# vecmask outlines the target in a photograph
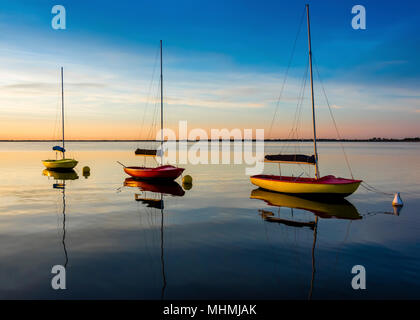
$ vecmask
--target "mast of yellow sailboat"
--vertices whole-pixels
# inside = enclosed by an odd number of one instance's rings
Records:
[[[316,133],[315,112],[314,96],[313,83],[312,58],[311,41],[310,25],[309,8],[309,4],[306,4],[307,21],[308,31],[308,36],[309,58],[310,70],[311,92],[312,111],[313,121],[313,137],[314,145],[315,167],[315,175],[318,180],[320,177],[318,163],[317,142],[316,137]]]
[[[64,98],[63,81],[63,67],[61,67],[61,88],[62,112],[62,144],[63,150],[62,154],[64,160],[65,158],[65,147],[64,130]]]

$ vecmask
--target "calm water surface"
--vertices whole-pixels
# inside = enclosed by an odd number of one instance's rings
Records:
[[[322,204],[257,190],[245,174],[245,165],[186,165],[186,174],[193,176],[194,184],[189,191],[176,184],[166,188],[144,185],[123,186],[127,177],[115,160],[131,165],[143,162],[133,154],[136,143],[67,143],[67,149],[79,162],[74,175],[47,177],[40,160],[53,156],[50,143],[0,143],[0,163],[2,170],[0,187],[0,299],[132,298],[141,299],[313,299],[420,298],[420,163],[420,143],[345,143],[355,178],[360,178],[386,192],[400,191],[405,205],[398,214],[392,209],[392,195],[372,193],[361,188],[345,202],[337,204]],[[349,177],[340,147],[337,143],[320,143],[320,173]],[[67,289],[55,291],[51,287],[52,265],[67,265]],[[353,265],[363,265],[366,269],[367,290],[353,290],[351,285]],[[282,167],[282,173],[299,175],[306,167]],[[278,165],[265,165],[265,173],[278,173]],[[281,149],[281,143],[266,144],[266,151]],[[82,170],[85,165],[91,168],[91,175],[84,178]],[[160,203],[161,193],[152,191],[165,191]],[[302,148],[311,148],[309,143]]]

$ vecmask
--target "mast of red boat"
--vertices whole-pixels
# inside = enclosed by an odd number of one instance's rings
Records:
[[[317,142],[316,137],[316,133],[315,112],[314,96],[313,83],[312,58],[311,41],[310,25],[309,8],[309,4],[306,4],[307,21],[308,31],[308,36],[309,58],[310,70],[311,92],[312,111],[313,121],[313,133],[314,139],[313,137],[314,145],[315,167],[315,175],[318,180],[320,177],[318,163]]]
[[[161,75],[160,73],[161,92],[161,165],[163,165],[163,69],[162,71],[163,67],[162,59],[163,61],[162,54],[162,40],[160,40],[160,67]]]

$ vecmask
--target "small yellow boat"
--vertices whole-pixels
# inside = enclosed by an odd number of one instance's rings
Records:
[[[42,160],[42,162],[47,169],[52,170],[70,170],[74,168],[78,163],[79,162],[73,159],[60,159],[58,160]]]
[[[62,146],[54,146],[52,149],[55,151],[62,153],[62,159],[58,159],[52,160],[53,159],[46,160],[42,160],[43,165],[49,170],[64,171],[72,170],[78,163],[75,159],[71,159],[65,158],[65,151],[66,153],[65,147],[64,124],[64,104],[63,81],[63,69],[61,66],[61,73],[62,105],[62,113],[61,111],[62,117]]]

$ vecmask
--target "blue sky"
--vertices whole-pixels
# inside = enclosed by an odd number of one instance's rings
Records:
[[[178,120],[188,120],[189,128],[264,128],[268,131],[306,1],[58,1],[17,1],[1,1],[0,18],[0,70],[0,103],[4,111],[0,138],[51,138],[55,129],[58,95],[58,69],[62,64],[65,70],[67,117],[70,138],[111,138],[108,132],[119,132],[115,138],[137,138],[142,132],[139,128],[145,116],[145,123],[152,123],[153,106],[146,106],[153,98],[157,81],[149,91],[160,38],[164,41],[165,96],[167,125],[175,128]],[[418,15],[420,4],[415,1],[386,2],[382,1],[319,1],[310,1],[313,54],[343,137],[358,138],[375,136],[394,137],[419,136],[420,100],[418,88],[420,83],[418,53],[420,48]],[[273,136],[281,138],[288,134],[297,104],[297,95],[307,62],[306,19],[297,40],[296,51],[280,105]],[[336,137],[317,77],[314,77],[320,137]],[[357,3],[366,7],[366,30],[354,30],[351,26],[351,9]],[[51,29],[51,7],[61,3],[66,9],[66,30]],[[302,136],[310,135],[307,124],[310,119],[309,91],[305,90]]]

